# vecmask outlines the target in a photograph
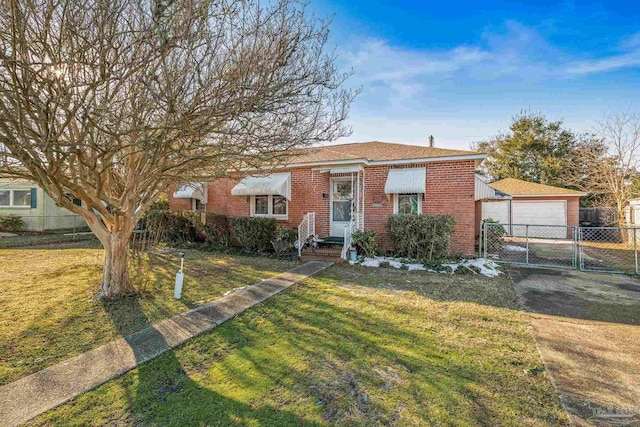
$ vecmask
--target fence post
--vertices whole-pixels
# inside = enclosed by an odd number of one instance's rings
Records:
[[[484,257],[487,258],[487,232],[488,224],[486,221],[483,225],[483,240],[482,238],[483,244],[483,249]]]
[[[525,230],[526,248],[526,263],[528,266],[529,262],[529,224],[525,225]]]
[[[637,233],[638,228],[634,227],[633,229],[634,233],[633,232],[634,243],[634,247],[635,267],[635,273],[638,274],[639,272],[638,254],[637,239],[638,238]]]
[[[573,252],[572,267],[577,269],[577,253],[578,247],[577,249],[578,241],[577,230],[577,226],[572,226],[573,230],[572,229],[573,237]]]
[[[481,228],[479,237],[478,242],[478,258],[482,258],[482,252],[484,229],[484,224],[481,223]]]

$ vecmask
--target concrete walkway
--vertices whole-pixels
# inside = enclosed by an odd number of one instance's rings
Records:
[[[196,336],[212,329],[216,326],[236,316],[251,307],[331,265],[327,262],[308,262],[278,276],[230,293],[212,303],[178,315],[121,339],[109,343],[6,385],[0,388],[0,423],[7,427],[17,426],[75,397],[133,369],[142,363],[148,361]]]
[[[523,309],[529,313],[534,334],[545,365],[570,416],[573,424],[578,427],[591,427],[609,425],[640,426],[640,317],[640,280],[622,275],[588,273],[576,271],[516,267],[510,270]]]

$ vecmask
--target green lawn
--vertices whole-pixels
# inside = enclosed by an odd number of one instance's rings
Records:
[[[90,247],[96,243],[84,242],[89,247],[79,247],[78,243],[25,249],[0,249],[0,373],[0,384],[4,384],[58,362],[96,347],[101,344],[144,328],[151,323],[216,299],[230,289],[251,284],[293,267],[297,263],[266,258],[229,256],[187,250],[185,262],[185,280],[183,300],[173,300],[175,274],[179,267],[179,256],[175,253],[153,253],[143,263],[133,265],[134,282],[147,290],[142,296],[124,298],[112,303],[97,303],[93,301],[101,273],[102,250]]]
[[[276,296],[240,316],[121,377],[79,397],[33,421],[30,425],[88,426],[370,426],[385,425],[404,426],[443,425],[460,426],[489,425],[564,425],[568,423],[544,369],[525,316],[517,308],[516,295],[508,278],[491,279],[470,275],[458,276],[336,265]]]

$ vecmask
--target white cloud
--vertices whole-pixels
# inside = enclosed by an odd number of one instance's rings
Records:
[[[425,144],[430,134],[436,135],[437,146],[467,149],[470,141],[480,140],[508,127],[512,115],[523,109],[541,110],[556,118],[577,120],[581,123],[596,119],[605,104],[614,109],[622,97],[597,92],[598,86],[575,84],[569,82],[592,74],[640,66],[640,32],[632,35],[612,47],[609,55],[596,57],[565,51],[553,45],[535,29],[514,21],[507,21],[499,28],[488,28],[477,43],[454,46],[448,49],[422,49],[397,46],[386,40],[373,38],[356,40],[339,52],[339,63],[355,72],[348,84],[363,87],[363,92],[354,102],[349,122],[353,127],[353,135],[340,141],[382,140]],[[598,97],[599,103],[585,102],[590,92]],[[586,130],[581,125],[574,129]]]
[[[617,53],[606,57],[580,61],[576,61],[566,68],[566,72],[574,74],[587,74],[611,71],[624,68],[628,68],[640,66],[640,32],[637,32],[624,39],[619,45]]]
[[[614,54],[606,57],[582,59],[568,54],[550,44],[539,32],[516,21],[507,21],[501,29],[484,31],[481,42],[457,46],[447,50],[412,49],[395,46],[382,39],[365,39],[354,43],[341,53],[340,61],[356,71],[352,82],[363,86],[365,91],[375,95],[377,99],[384,98],[391,104],[401,103],[408,98],[428,91],[431,86],[440,86],[441,81],[458,81],[464,84],[471,82],[489,82],[508,79],[518,82],[543,82],[550,79],[560,80],[573,78],[579,75],[610,71],[623,68],[640,66],[640,31],[621,42]]]
[[[613,56],[602,59],[587,61],[578,61],[566,68],[566,72],[574,74],[589,74],[601,72],[611,71],[624,68],[628,68],[640,66],[640,49],[639,51],[621,55]]]
[[[449,75],[478,62],[487,60],[489,54],[480,48],[462,46],[443,52],[434,52],[401,48],[392,46],[384,40],[368,39],[354,45],[349,49],[342,53],[341,60],[346,66],[356,70],[352,82],[365,86],[365,90],[371,89],[375,90],[382,86],[390,90],[389,94],[396,102],[401,101],[422,91],[427,87],[431,78]]]

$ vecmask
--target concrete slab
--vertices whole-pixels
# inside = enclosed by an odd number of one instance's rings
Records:
[[[308,262],[289,271],[245,288],[231,292],[212,303],[175,316],[131,335],[111,342],[85,353],[8,384],[0,388],[0,423],[7,427],[17,426],[79,395],[123,374],[141,364],[234,317],[251,307],[331,265],[325,262]]]
[[[534,333],[547,370],[575,426],[627,425],[640,425],[640,333],[640,280],[622,275],[618,275],[519,267],[510,271],[523,309],[529,312]]]

